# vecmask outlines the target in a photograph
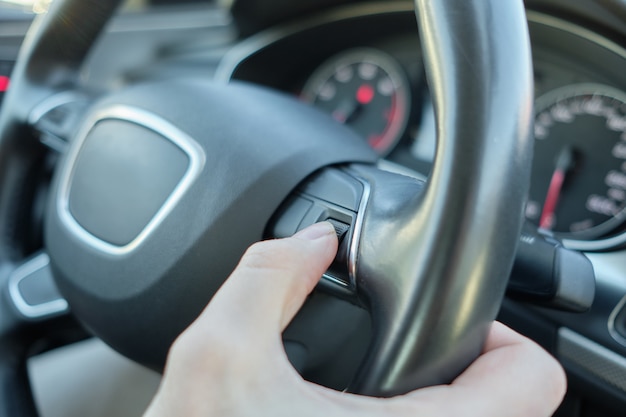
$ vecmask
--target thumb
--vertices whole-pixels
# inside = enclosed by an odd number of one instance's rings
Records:
[[[293,318],[336,255],[338,243],[333,226],[327,222],[322,222],[305,229],[290,238],[273,240],[256,243],[247,250],[237,267],[207,307],[198,320],[198,325],[213,330],[221,328],[230,333],[235,332],[249,340],[273,337],[282,332]]]

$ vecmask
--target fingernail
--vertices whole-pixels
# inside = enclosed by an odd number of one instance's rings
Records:
[[[334,227],[328,221],[324,221],[319,223],[314,224],[300,231],[293,236],[297,238],[305,240],[315,240],[325,236],[332,235],[336,235]]]

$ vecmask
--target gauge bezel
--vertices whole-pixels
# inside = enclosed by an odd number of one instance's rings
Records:
[[[312,104],[315,100],[320,87],[332,77],[338,68],[361,63],[370,63],[382,69],[387,75],[393,84],[396,97],[396,111],[400,112],[394,121],[390,122],[383,135],[384,150],[375,149],[382,159],[390,154],[396,147],[407,130],[411,112],[411,84],[401,64],[392,56],[381,50],[367,47],[358,47],[343,51],[328,58],[314,70],[303,85],[300,96],[305,102]]]
[[[585,96],[598,96],[610,99],[626,105],[626,93],[614,87],[598,83],[581,83],[564,86],[548,92],[535,100],[535,119],[543,112],[561,102]],[[597,225],[579,232],[551,232],[554,236],[567,243],[568,247],[576,249],[580,246],[585,247],[589,245],[579,245],[579,242],[592,242],[605,241],[607,235],[616,230],[626,222],[626,201],[618,214]],[[623,240],[626,242],[626,233]],[[622,134],[626,133],[625,129]],[[616,235],[621,231],[617,231]],[[540,140],[535,138],[536,141]]]

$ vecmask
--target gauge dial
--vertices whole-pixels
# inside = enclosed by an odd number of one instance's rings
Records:
[[[377,50],[367,49],[354,49],[331,58],[319,67],[311,76],[303,88],[302,98],[329,114],[339,122],[349,126],[362,136],[377,153],[384,156],[390,152],[402,136],[408,120],[410,97],[408,80],[399,64],[388,55]]]
[[[539,99],[537,103],[534,132],[535,138],[535,149],[530,193],[525,216],[542,228],[550,230],[561,237],[584,240],[598,238],[612,231],[626,219],[626,95],[610,87],[592,84],[582,84],[557,90]]]

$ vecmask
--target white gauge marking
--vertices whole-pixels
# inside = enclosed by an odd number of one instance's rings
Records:
[[[364,62],[359,65],[358,69],[359,75],[363,80],[371,80],[375,78],[377,74],[378,70],[377,66],[371,63],[368,62]]]
[[[344,66],[336,69],[335,78],[338,82],[345,83],[346,83],[352,80],[354,76],[354,71],[352,67],[350,66]]]

